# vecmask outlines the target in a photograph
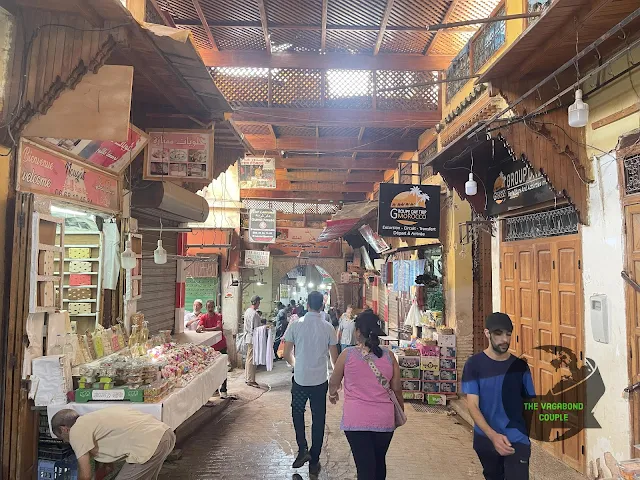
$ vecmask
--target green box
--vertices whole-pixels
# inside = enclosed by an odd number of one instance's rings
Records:
[[[140,403],[144,401],[144,391],[139,389],[117,388],[116,389],[108,390],[78,389],[75,392],[75,402],[80,403],[86,403],[90,401],[128,401]]]

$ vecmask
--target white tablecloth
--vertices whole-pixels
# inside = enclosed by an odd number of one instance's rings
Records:
[[[47,412],[50,426],[53,415],[62,409],[70,408],[82,415],[105,408],[115,406],[125,406],[151,415],[167,424],[174,430],[186,420],[199,410],[222,384],[227,377],[227,355],[221,355],[207,369],[197,376],[185,387],[176,389],[159,403],[140,403],[123,401],[105,402],[70,403],[65,405],[47,406]]]
[[[222,339],[222,332],[218,331],[207,331],[198,333],[194,331],[185,331],[185,332],[174,335],[173,340],[179,344],[185,344],[190,343],[198,345],[202,345],[213,346]]]

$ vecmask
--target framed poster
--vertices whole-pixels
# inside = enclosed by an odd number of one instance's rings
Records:
[[[378,216],[378,234],[383,237],[418,238],[438,238],[440,231],[440,186],[426,185],[394,184],[384,183],[380,185]]]
[[[240,160],[239,180],[241,189],[276,189],[275,158],[253,157],[246,157]]]
[[[126,168],[137,156],[148,143],[148,135],[130,123],[128,134],[128,140],[123,142],[94,140],[72,139],[40,138],[39,140],[56,149],[62,150],[66,153],[70,153],[83,160],[95,166],[106,169],[120,175]]]
[[[120,187],[117,175],[92,166],[74,158],[25,139],[21,139],[19,146],[16,187],[18,191],[28,192],[56,198],[74,204],[91,207],[111,213],[118,213],[120,209]]]
[[[276,210],[262,209],[251,209],[249,213],[249,242],[254,243],[275,243],[276,239]]]
[[[245,250],[245,267],[252,268],[269,268],[270,251],[250,250]]]
[[[194,182],[210,183],[213,179],[214,129],[209,130],[148,130],[149,142],[145,155],[144,173],[143,178],[147,180],[166,181],[174,180]]]

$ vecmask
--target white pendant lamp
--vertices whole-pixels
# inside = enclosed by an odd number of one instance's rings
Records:
[[[121,254],[121,266],[126,270],[131,270],[135,268],[137,263],[136,255],[131,248],[131,243],[128,239],[125,244],[125,250]]]
[[[568,122],[571,127],[578,128],[587,126],[589,115],[589,105],[582,100],[582,89],[577,89],[575,93],[575,100],[573,104],[569,106],[568,111]]]
[[[165,249],[163,248],[162,241],[160,238],[157,243],[157,248],[154,252],[154,263],[157,264],[166,264],[167,262],[167,253]]]
[[[467,182],[465,184],[465,194],[468,196],[473,196],[477,194],[477,183],[474,179],[472,171],[470,174],[469,172],[469,178]]]

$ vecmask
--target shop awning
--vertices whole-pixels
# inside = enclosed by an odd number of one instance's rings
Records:
[[[321,242],[333,240],[340,238],[359,227],[368,221],[378,209],[378,201],[369,201],[347,204],[327,221],[327,225],[323,230],[318,238]]]

